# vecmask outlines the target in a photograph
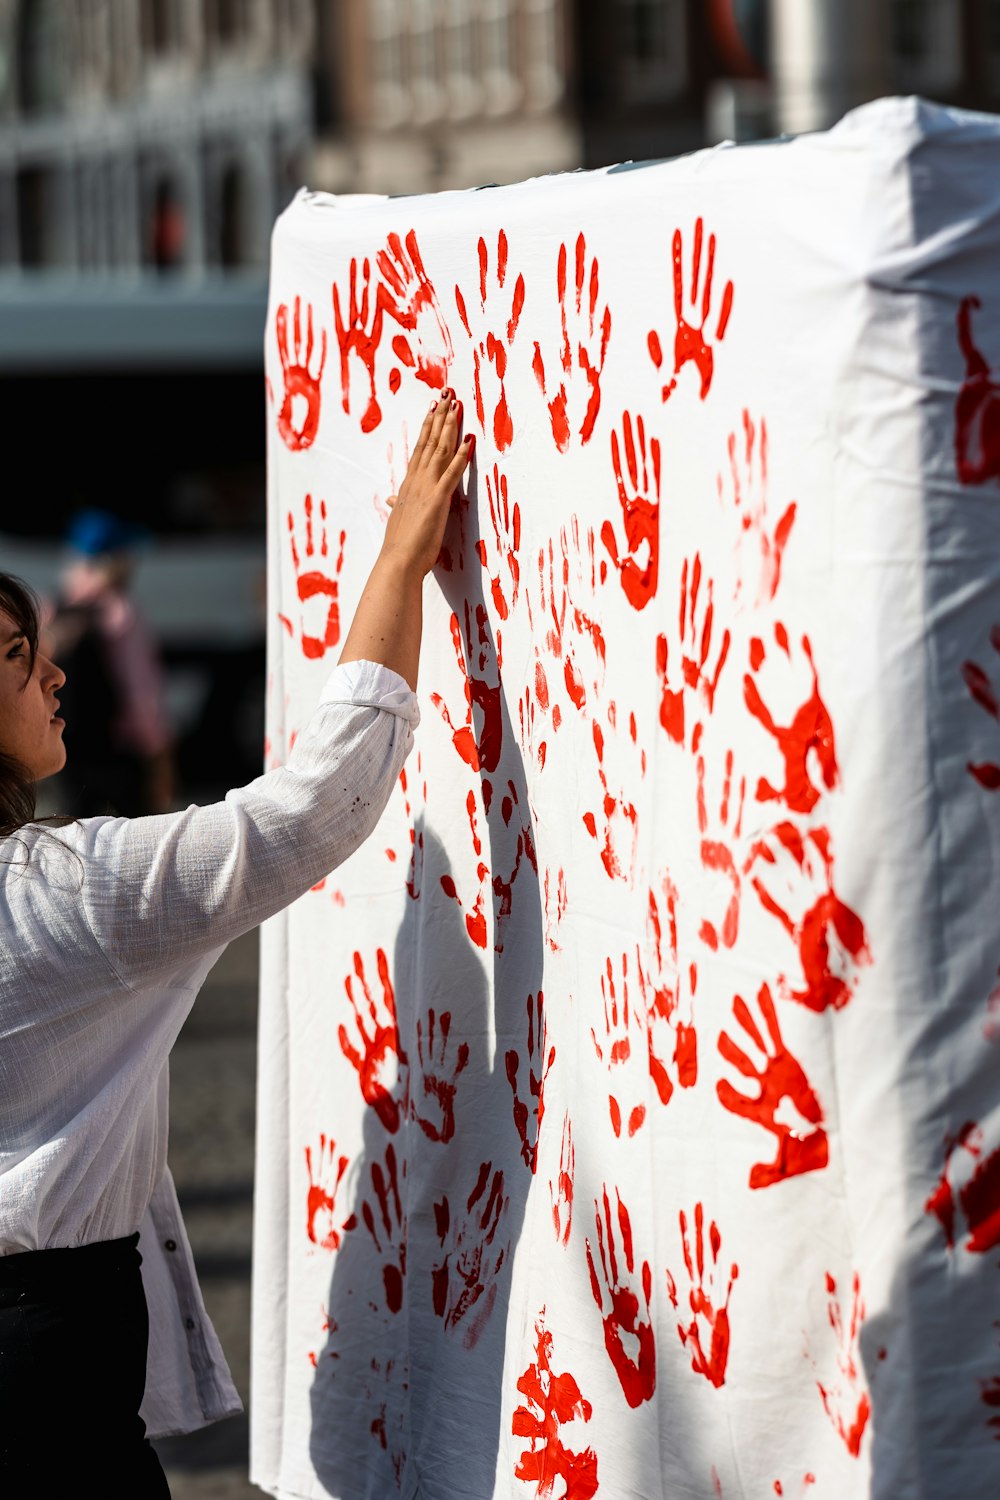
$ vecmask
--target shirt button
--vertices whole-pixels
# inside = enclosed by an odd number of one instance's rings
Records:
[[[185,1326],[188,1331],[192,1331],[196,1328],[195,1320],[188,1316],[185,1320]]]
[[[168,1239],[164,1242],[166,1251],[173,1252],[177,1249],[176,1241],[172,1239]]]

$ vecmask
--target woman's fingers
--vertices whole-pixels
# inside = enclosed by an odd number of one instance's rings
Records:
[[[404,485],[434,465],[440,441],[440,433],[444,428],[450,408],[451,392],[447,396],[436,402],[426,414],[414,448],[408,462]]]
[[[459,414],[458,404],[449,397],[442,400],[439,411],[435,413],[435,421],[432,426],[425,455],[425,462],[432,468],[434,480],[438,479],[454,454],[456,449]]]
[[[435,453],[435,458],[442,471],[450,462],[456,451],[458,434],[462,413],[461,403],[456,400],[451,402],[442,425],[437,434],[437,447]]]
[[[473,435],[468,435],[459,445],[446,468],[442,477],[442,487],[447,489],[449,494],[454,490],[472,459],[475,447],[475,440]]]
[[[421,576],[432,568],[439,553],[452,499],[473,456],[474,442],[471,436],[459,444],[462,406],[447,390],[425,418],[400,491],[389,499],[390,512],[383,546],[420,569]]]
[[[417,441],[409,461],[408,469],[415,471],[421,467],[430,453],[434,451],[437,439],[437,433],[443,421],[445,404],[442,399],[433,404],[425,416]]]

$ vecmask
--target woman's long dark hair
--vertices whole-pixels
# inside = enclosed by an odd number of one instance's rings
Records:
[[[73,820],[62,817],[36,819],[36,783],[29,770],[11,755],[0,752],[0,838],[14,835],[28,822],[43,821],[60,827]],[[24,634],[29,650],[29,678],[33,669],[38,646],[40,617],[38,600],[32,589],[21,578],[0,571],[0,608],[11,620],[17,630]]]

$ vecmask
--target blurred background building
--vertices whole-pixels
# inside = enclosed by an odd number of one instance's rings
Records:
[[[0,556],[45,590],[54,588],[65,527],[80,506],[102,505],[153,534],[135,586],[162,643],[184,793],[210,794],[259,765],[263,647],[264,445],[262,347],[269,237],[273,222],[300,184],[337,192],[414,193],[508,181],[548,172],[674,155],[726,138],[743,140],[828,125],[853,104],[886,92],[918,92],[973,108],[1000,109],[1000,0],[0,0],[0,398],[10,439],[29,457],[22,490],[8,486],[0,512]]]

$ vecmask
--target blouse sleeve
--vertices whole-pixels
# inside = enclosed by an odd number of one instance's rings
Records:
[[[89,924],[106,957],[125,984],[134,985],[195,962],[291,903],[356,850],[376,827],[411,745],[419,713],[416,698],[400,676],[372,662],[351,662],[335,669],[285,765],[269,772],[213,805],[155,817],[92,819],[82,825],[85,837],[83,897]]]

